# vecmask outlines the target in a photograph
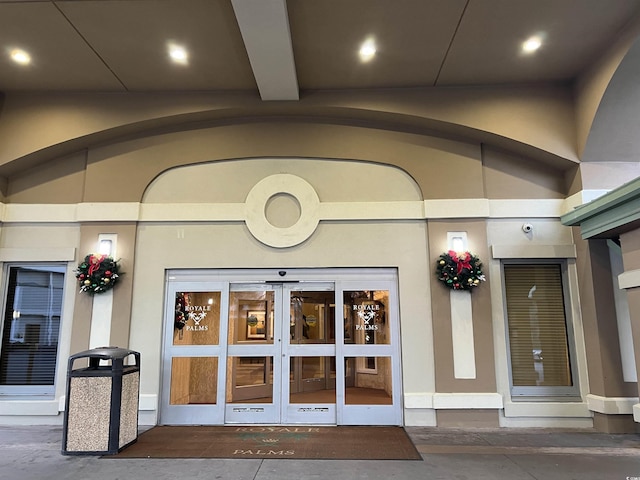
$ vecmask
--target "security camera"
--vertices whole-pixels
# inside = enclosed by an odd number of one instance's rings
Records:
[[[282,270],[283,271],[279,271],[278,274],[282,277],[286,276],[287,272]]]
[[[524,233],[529,233],[533,231],[533,225],[529,223],[526,223],[522,225],[522,229]]]

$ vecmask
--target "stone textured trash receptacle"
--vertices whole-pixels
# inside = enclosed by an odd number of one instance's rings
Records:
[[[68,364],[62,448],[62,455],[95,455],[116,454],[138,439],[138,415],[140,372],[140,354],[134,351],[116,347],[101,347],[72,355],[69,359]],[[74,363],[83,359],[88,359],[88,366],[74,369]],[[134,358],[135,363],[125,365],[125,359]]]

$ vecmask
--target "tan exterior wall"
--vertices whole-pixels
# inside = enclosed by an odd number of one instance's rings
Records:
[[[517,156],[485,145],[483,149],[483,175],[486,197],[492,199],[541,198],[566,198],[566,189],[562,171],[548,165],[535,162],[521,156]]]
[[[616,42],[609,46],[608,51],[603,54],[600,59],[581,75],[576,84],[575,92],[576,102],[576,116],[578,153],[581,158],[591,130],[592,124],[603,96],[621,62],[637,38],[640,27],[639,19],[633,19],[620,34]]]
[[[640,269],[640,230],[635,230],[622,234],[620,237],[625,271]]]
[[[556,169],[537,165],[523,158],[486,148],[483,159],[478,145],[420,135],[342,126],[275,123],[228,126],[163,135],[89,149],[87,171],[83,170],[84,154],[54,160],[43,169],[37,169],[11,177],[8,183],[7,203],[140,202],[147,187],[160,173],[176,166],[231,159],[277,157],[344,159],[367,161],[396,166],[408,173],[417,183],[425,199],[472,198],[562,198],[563,179]]]
[[[132,300],[132,286],[134,274],[136,224],[120,224],[119,223],[95,223],[83,225],[80,229],[80,239],[76,263],[81,263],[85,256],[97,251],[98,237],[101,233],[118,234],[117,249],[117,259],[125,259],[124,264],[121,260],[122,275],[119,279],[118,288],[113,290],[114,299],[113,305],[111,339],[108,346],[115,346],[127,348],[129,344],[130,316]],[[74,353],[89,349],[89,338],[91,323],[93,297],[85,294],[76,296],[73,324],[73,333],[71,347],[71,352]]]
[[[0,136],[8,141],[1,173],[7,175],[5,204],[12,216],[24,211],[15,226],[3,227],[1,240],[12,246],[11,227],[20,236],[29,230],[28,219],[43,206],[53,207],[36,222],[45,233],[57,214],[74,227],[76,238],[64,244],[76,250],[68,269],[72,270],[86,254],[94,251],[99,233],[116,233],[124,274],[114,294],[110,344],[136,349],[143,354],[142,401],[152,421],[157,408],[161,372],[165,271],[173,268],[395,267],[399,276],[403,364],[402,378],[407,425],[453,425],[461,421],[495,425],[503,421],[501,405],[508,397],[500,290],[499,262],[491,259],[491,246],[521,233],[522,222],[533,221],[537,234],[531,239],[517,237],[522,244],[569,245],[573,242],[556,220],[566,195],[566,171],[574,164],[568,100],[564,89],[516,89],[502,92],[482,89],[474,92],[447,92],[444,99],[429,92],[410,92],[391,97],[375,91],[346,99],[337,94],[312,95],[294,109],[278,103],[266,106],[240,96],[176,96],[156,104],[158,97],[129,97],[126,105],[119,96],[46,97],[40,105],[31,97],[14,97],[0,118]],[[310,181],[323,203],[330,203],[340,212],[352,212],[357,205],[372,216],[363,219],[323,220],[310,238],[293,248],[275,249],[256,239],[240,219],[181,221],[180,213],[163,213],[154,221],[145,220],[146,207],[167,203],[166,212],[179,212],[181,203],[220,208],[215,212],[243,204],[253,186],[262,179],[283,172]],[[484,260],[487,281],[471,294],[476,373],[474,378],[455,378],[449,293],[435,280],[435,260],[446,248],[446,231],[467,231],[470,250]],[[72,292],[73,315],[66,323],[69,341],[61,349],[61,357],[88,348],[92,298]],[[582,426],[587,421],[581,410],[558,416],[556,406],[524,405],[521,415],[541,424],[579,417]],[[400,202],[386,212],[420,212],[394,218],[374,216],[383,202]],[[35,136],[25,127],[31,122],[58,125],[43,136]],[[87,221],[86,211],[99,212]]]
[[[609,397],[628,396],[631,392],[622,379],[621,359],[619,355],[610,355],[611,351],[619,351],[618,331],[616,321],[616,314],[613,296],[613,287],[608,258],[608,248],[605,240],[593,240],[587,241],[577,240],[579,264],[578,269],[581,280],[582,315],[585,326],[585,341],[587,346],[591,393]]]
[[[412,359],[403,371],[403,386],[406,391],[419,392],[434,391],[431,324],[430,310],[426,290],[429,284],[426,248],[426,225],[425,221],[391,222],[322,222],[311,238],[299,246],[287,249],[274,249],[262,244],[251,236],[243,224],[220,224],[183,222],[176,224],[143,224],[138,229],[135,277],[133,286],[135,301],[133,305],[130,346],[144,354],[150,373],[142,378],[142,393],[156,396],[159,386],[164,304],[157,300],[163,298],[166,268],[245,268],[352,267],[397,266],[399,273],[399,282],[403,291],[400,308],[402,312],[402,346]],[[351,201],[363,201],[420,198],[420,193],[410,177],[399,170],[381,166],[352,162],[335,162],[316,160],[263,159],[207,164],[173,170],[155,181],[145,195],[149,203],[163,203],[172,197],[175,201],[190,202],[199,197],[201,201],[235,202],[243,198],[256,181],[285,169],[304,178],[314,186],[323,202],[342,201],[347,194]],[[186,186],[209,179],[203,192],[198,189],[167,190],[167,186],[182,180]],[[388,187],[382,190],[380,181]]]
[[[53,158],[39,166],[16,175],[7,181],[5,203],[41,203],[72,204],[82,202],[86,175],[86,151],[82,151],[60,158]]]
[[[294,118],[296,123],[311,123],[364,124],[383,130],[434,132],[438,135],[465,137],[527,151],[531,155],[569,165],[577,160],[571,91],[561,87],[523,87],[519,88],[423,89],[390,92],[386,90],[344,93],[335,92],[311,93],[294,104],[285,102],[263,103],[254,97],[241,94],[136,95],[132,94],[78,95],[8,95],[0,117],[0,144],[4,145],[0,158],[0,174],[7,176],[53,157],[65,155],[118,138],[147,136],[169,131],[204,127],[208,125],[252,122],[261,117],[284,120]]]
[[[434,330],[434,351],[437,368],[436,381],[436,391],[441,392],[496,392],[492,318],[490,295],[490,275],[487,275],[487,281],[471,292],[473,317],[473,327],[476,368],[476,379],[458,379],[454,377],[452,347],[453,338],[451,326],[451,307],[448,289],[436,281],[431,289]],[[487,247],[485,222],[480,220],[434,221],[428,222],[431,267],[431,274],[435,277],[436,262],[440,254],[448,250],[446,243],[448,231],[467,231],[470,251],[482,258],[486,259],[490,257]]]
[[[640,269],[640,230],[636,230],[620,235],[620,241],[622,249],[623,260],[625,272],[633,271]],[[640,287],[627,289],[627,294],[631,323],[631,329],[633,337],[633,346],[640,345]],[[636,348],[635,353],[636,367],[636,371],[640,371],[640,351]],[[633,393],[634,397],[638,395],[638,386],[636,383]]]
[[[497,411],[469,410],[439,410],[437,416],[437,425],[446,428],[495,428],[499,423],[499,414]]]
[[[420,184],[427,195],[439,197],[448,194],[446,187],[454,188],[453,179],[438,178],[432,174],[438,169],[450,165],[463,171],[468,167],[469,157],[475,154],[478,172],[480,173],[479,152],[461,144],[414,135],[363,129],[354,127],[342,127],[323,125],[295,125],[278,123],[274,124],[242,125],[173,134],[127,145],[120,145],[90,152],[85,201],[110,201],[115,193],[111,186],[118,185],[121,201],[140,201],[145,188],[157,175],[174,166],[227,159],[278,157],[340,158],[370,161],[396,165],[404,169]],[[469,193],[463,193],[466,198],[472,197],[474,193],[472,188]],[[133,171],[131,165],[137,166]]]

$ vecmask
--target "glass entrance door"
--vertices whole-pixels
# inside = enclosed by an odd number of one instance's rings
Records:
[[[397,272],[392,269],[291,270],[286,278],[297,277],[295,281],[281,282],[277,271],[171,271],[167,280],[160,418],[160,424],[287,424],[402,425],[402,400]]]
[[[224,313],[227,309],[228,284],[220,282],[185,282],[168,286],[166,302],[166,318],[163,364],[163,379],[161,421],[164,424],[222,424],[224,420],[223,410],[224,400],[224,380],[226,372],[224,368],[226,325]]]
[[[333,284],[305,284],[294,286],[288,285],[282,290],[289,303],[288,316],[289,325],[287,342],[284,342],[282,356],[288,363],[288,381],[283,387],[283,398],[282,419],[283,423],[336,423],[336,342],[335,293]]]
[[[336,423],[335,294],[332,283],[292,284],[231,284],[229,298],[229,313],[225,423]]]

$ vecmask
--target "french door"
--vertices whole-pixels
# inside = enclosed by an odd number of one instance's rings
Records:
[[[160,424],[402,424],[398,314],[395,277],[376,272],[379,277],[355,280],[341,271],[342,275],[308,275],[298,272],[300,280],[284,282],[273,279],[255,281],[245,272],[245,281],[232,277],[222,281],[215,275],[176,275],[168,281],[163,362],[163,378]]]

